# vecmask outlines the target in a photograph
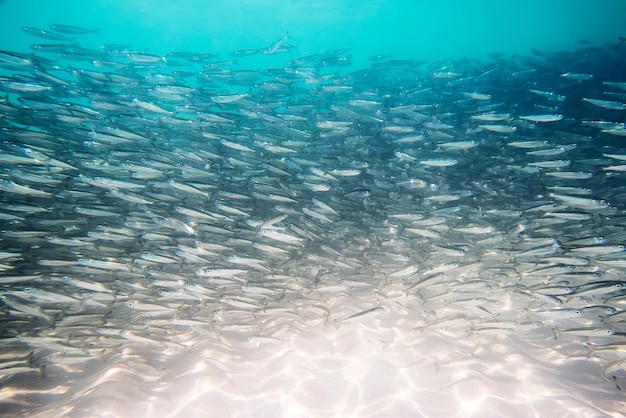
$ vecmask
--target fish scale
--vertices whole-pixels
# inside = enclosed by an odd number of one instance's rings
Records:
[[[0,101],[0,207],[0,305],[3,345],[8,354],[0,359],[0,383],[15,413],[46,416],[62,408],[74,408],[84,416],[141,414],[145,405],[166,411],[200,407],[204,398],[190,399],[182,388],[202,387],[214,406],[228,408],[237,400],[253,411],[263,400],[248,399],[251,381],[268,401],[283,396],[311,415],[337,413],[331,401],[309,409],[310,399],[329,387],[364,407],[339,413],[360,413],[383,393],[425,403],[439,389],[441,416],[454,416],[455,394],[488,388],[485,398],[506,400],[507,411],[562,407],[542,394],[580,408],[584,416],[618,411],[623,402],[625,336],[623,275],[626,270],[624,170],[613,162],[625,159],[619,114],[625,105],[602,90],[623,89],[624,48],[595,48],[565,53],[574,68],[552,68],[550,53],[544,60],[507,59],[494,62],[455,60],[427,63],[380,58],[364,69],[352,65],[351,50],[330,50],[297,59],[282,53],[295,50],[289,33],[263,48],[233,51],[238,61],[220,61],[212,54],[179,51],[161,55],[113,45],[98,51],[76,46],[39,48],[29,55],[0,50],[0,90],[8,95]],[[54,24],[56,32],[26,27],[31,35],[61,42],[69,35],[100,35],[99,30]],[[244,72],[252,55],[267,55],[281,65]],[[57,390],[43,391],[42,374]],[[556,78],[554,87],[528,88]],[[69,58],[81,60],[86,68],[74,69]],[[532,386],[541,402],[526,396]],[[273,416],[290,415],[278,405]],[[583,371],[573,378],[569,368]]]

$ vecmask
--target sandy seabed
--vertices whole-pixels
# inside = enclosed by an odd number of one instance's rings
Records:
[[[495,326],[473,326],[479,314],[488,321],[487,311],[467,304],[437,303],[401,296],[378,299],[383,312],[343,321],[351,313],[369,309],[364,303],[367,292],[355,295],[333,295],[328,302],[330,316],[310,305],[264,314],[225,310],[216,315],[212,327],[220,332],[203,332],[198,328],[182,333],[166,343],[149,345],[130,342],[113,355],[105,355],[88,363],[86,369],[50,369],[40,388],[24,392],[24,399],[46,404],[34,416],[160,417],[469,417],[576,417],[621,416],[625,403],[618,378],[603,376],[602,369],[612,361],[612,351],[590,354],[589,346],[601,346],[603,339],[564,335],[555,338],[554,331],[546,323],[532,327],[519,322],[520,329],[512,330]],[[507,317],[519,317],[525,314],[503,308],[496,316],[503,326]],[[10,389],[3,389],[5,396],[11,391],[15,399],[18,382]],[[393,288],[378,293],[393,296]]]

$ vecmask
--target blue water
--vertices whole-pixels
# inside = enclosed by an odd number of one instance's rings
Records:
[[[380,0],[352,1],[325,0],[313,1],[278,1],[256,0],[216,1],[181,0],[176,1],[132,0],[127,1],[107,0],[92,1],[70,0],[56,2],[44,0],[5,0],[0,3],[0,49],[28,52],[30,44],[39,42],[20,31],[23,26],[46,28],[52,22],[91,28],[101,28],[102,37],[81,38],[81,46],[95,48],[105,43],[129,44],[135,49],[159,53],[177,50],[218,53],[224,60],[236,49],[265,47],[288,32],[295,49],[294,57],[340,48],[351,48],[355,63],[365,63],[369,55],[390,54],[396,59],[434,60],[445,58],[478,58],[490,53],[527,54],[533,49],[544,51],[571,50],[592,44],[599,46],[616,42],[618,37],[624,35],[623,23],[626,16],[626,2],[619,0],[606,0],[597,2],[556,0],[552,1],[531,0],[522,2],[481,1],[384,1]]]
[[[0,416],[145,416],[149,417],[416,416],[617,416],[624,408],[626,327],[624,146],[626,97],[625,1],[296,1],[0,0]],[[32,52],[32,45],[63,43],[26,35],[23,26],[47,30],[52,23],[100,30],[77,38],[62,52]],[[132,58],[142,50],[156,60],[148,65]],[[171,52],[216,53],[211,60]]]

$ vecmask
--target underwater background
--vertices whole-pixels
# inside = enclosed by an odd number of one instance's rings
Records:
[[[0,415],[46,417],[390,417],[621,417],[626,409],[626,142],[626,1],[156,1],[0,0]]]
[[[32,40],[20,31],[23,26],[44,27],[52,22],[99,29],[105,38],[81,39],[81,46],[98,47],[100,42],[126,44],[135,49],[158,54],[179,50],[215,53],[224,58],[237,49],[264,47],[288,32],[297,48],[293,54],[300,56],[341,48],[352,48],[355,61],[362,64],[368,56],[391,53],[394,59],[435,60],[446,58],[479,58],[491,53],[528,54],[533,49],[546,52],[576,49],[589,42],[597,46],[616,41],[623,33],[623,20],[626,10],[624,2],[617,0],[603,0],[598,2],[557,0],[548,2],[538,0],[502,2],[484,0],[435,2],[421,1],[333,1],[329,0],[307,1],[167,1],[133,0],[121,2],[113,0],[52,2],[43,0],[4,1],[0,4],[0,48],[26,52]]]

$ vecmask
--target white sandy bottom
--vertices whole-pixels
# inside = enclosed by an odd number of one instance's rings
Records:
[[[617,416],[626,408],[623,393],[614,382],[602,377],[602,368],[609,360],[591,357],[578,336],[561,336],[557,341],[549,328],[511,335],[501,333],[468,335],[465,329],[411,326],[406,316],[387,308],[383,314],[363,322],[339,324],[331,320],[311,323],[309,329],[300,322],[289,324],[288,320],[274,337],[255,342],[248,341],[249,333],[235,331],[199,336],[177,347],[170,344],[167,348],[128,346],[118,355],[114,364],[101,364],[98,370],[71,383],[62,397],[51,396],[41,416],[156,417],[420,417],[580,417]]]

